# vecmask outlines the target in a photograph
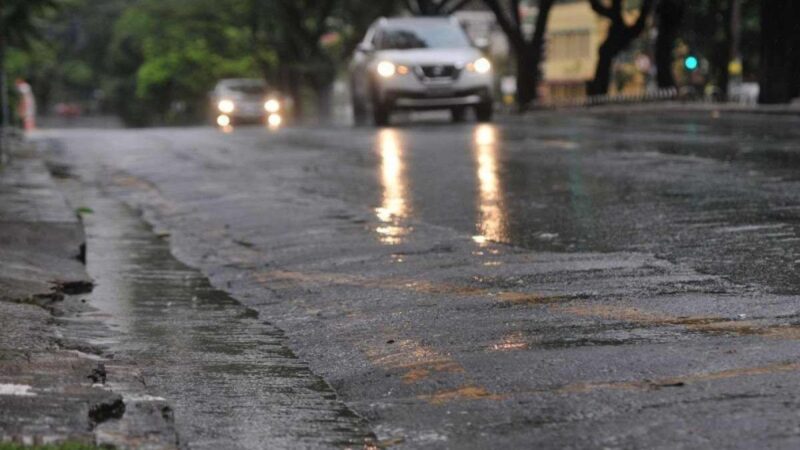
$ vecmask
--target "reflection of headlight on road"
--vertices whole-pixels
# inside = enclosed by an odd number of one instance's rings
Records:
[[[485,124],[481,124],[475,129],[474,136],[474,141],[476,145],[481,146],[490,146],[495,144],[497,140],[497,133],[495,128],[491,125]]]
[[[268,126],[272,128],[276,128],[280,126],[282,123],[282,117],[278,114],[273,113],[268,116],[267,120]]]
[[[226,127],[230,125],[231,121],[230,117],[224,114],[218,116],[216,120],[217,124],[221,127]]]
[[[387,78],[394,76],[397,70],[395,64],[388,61],[381,61],[376,68],[377,73],[382,77]]]
[[[233,101],[229,100],[225,99],[227,100],[223,100],[219,101],[218,106],[219,111],[227,114],[233,112],[235,108],[235,105]]]
[[[490,71],[492,67],[490,61],[486,58],[482,57],[467,65],[467,70],[471,72],[475,72],[480,74],[484,74]]]
[[[269,113],[277,113],[280,109],[280,104],[278,100],[272,99],[268,99],[264,104],[264,109]]]

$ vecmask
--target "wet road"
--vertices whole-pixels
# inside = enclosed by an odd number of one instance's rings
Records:
[[[672,113],[596,114],[544,114],[487,125],[452,125],[431,120],[379,130],[332,127],[279,130],[239,129],[227,134],[207,129],[123,131],[49,131],[37,137],[51,148],[51,159],[71,165],[84,186],[102,189],[105,200],[88,196],[84,202],[120,201],[142,210],[146,219],[166,233],[175,256],[206,274],[219,291],[206,301],[209,314],[193,312],[185,331],[219,322],[221,314],[246,336],[253,319],[234,312],[251,309],[266,326],[284,330],[288,347],[336,390],[339,399],[363,418],[383,446],[449,448],[524,446],[591,448],[674,447],[796,447],[800,439],[798,357],[798,219],[800,212],[796,117]],[[177,420],[204,394],[226,397],[221,391],[170,389],[175,379],[153,394],[175,399]],[[231,352],[232,363],[255,364],[271,343],[254,337],[241,343],[249,352]],[[168,356],[175,342],[144,328],[140,338]],[[307,445],[325,447],[336,441],[322,429]],[[303,416],[288,412],[284,418],[291,429],[303,430]],[[203,442],[202,430],[184,429],[186,442]],[[211,417],[202,428],[226,427],[225,417]],[[129,220],[111,214],[98,231]],[[146,298],[151,294],[128,290],[111,297]],[[201,339],[187,341],[188,351],[205,352]],[[242,443],[247,448],[270,447],[258,438]],[[125,271],[125,263],[111,258],[104,266]],[[154,273],[171,273],[154,261]],[[200,366],[195,377],[211,376]],[[98,281],[115,276],[100,271]],[[258,423],[241,421],[244,430]]]
[[[323,446],[361,446],[373,440],[363,421],[334,397],[335,393],[287,348],[282,331],[259,319],[257,312],[242,305],[223,292],[212,287],[203,275],[172,258],[167,241],[157,236],[132,210],[89,189],[88,195],[79,199],[81,203],[92,205],[93,212],[84,218],[88,236],[87,269],[99,285],[85,300],[95,308],[82,314],[84,320],[101,319],[108,329],[94,332],[91,342],[104,347],[113,355],[115,364],[129,363],[140,370],[147,391],[156,396],[168,399],[179,413],[176,418],[177,430],[191,449],[311,448]]]

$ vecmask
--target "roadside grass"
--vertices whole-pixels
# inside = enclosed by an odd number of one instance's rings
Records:
[[[65,443],[34,446],[26,446],[21,444],[11,443],[0,443],[0,450],[99,450],[102,448],[91,445],[76,443]]]

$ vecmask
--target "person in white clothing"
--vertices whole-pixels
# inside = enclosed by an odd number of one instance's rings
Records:
[[[35,98],[31,86],[24,79],[17,79],[15,84],[20,96],[20,101],[18,107],[18,113],[23,123],[23,128],[27,131],[31,131],[35,129],[36,108]]]

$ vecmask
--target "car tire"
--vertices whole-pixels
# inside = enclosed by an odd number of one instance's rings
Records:
[[[467,112],[466,108],[462,107],[453,107],[455,108],[451,108],[451,117],[453,122],[457,123],[464,122],[466,118],[466,112]]]
[[[376,126],[385,126],[389,124],[391,111],[387,106],[383,105],[376,101],[373,105],[373,121]]]
[[[364,104],[355,97],[353,97],[352,100],[353,116],[354,124],[357,126],[361,126],[365,125],[367,121],[368,113],[367,109]]]
[[[493,115],[493,105],[491,102],[487,102],[478,105],[475,107],[475,111],[476,117],[479,122],[491,122]]]

